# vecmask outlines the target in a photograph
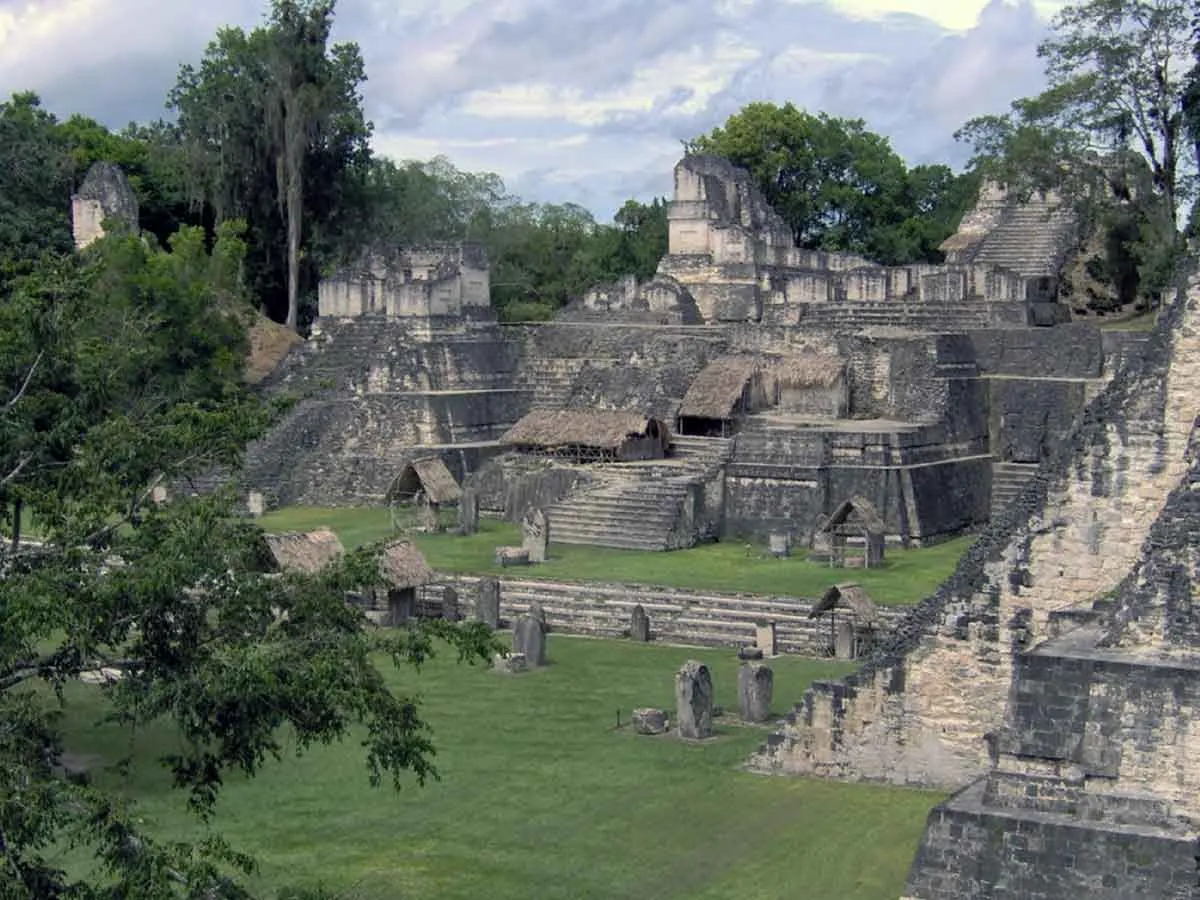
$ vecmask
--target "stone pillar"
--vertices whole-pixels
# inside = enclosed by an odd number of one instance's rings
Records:
[[[459,606],[459,598],[457,590],[451,586],[443,586],[442,607],[442,617],[445,621],[456,622],[460,619]]]
[[[834,657],[840,659],[854,659],[854,631],[852,622],[844,618],[839,620],[835,623],[834,634]]]
[[[713,735],[713,704],[714,696],[711,676],[706,665],[690,659],[676,674],[675,685],[677,712],[676,719],[680,737],[687,739],[703,739]]]
[[[264,495],[258,491],[249,491],[247,498],[247,510],[249,515],[253,517],[261,517],[265,512],[266,507]]]
[[[530,563],[544,563],[547,557],[550,534],[550,524],[544,512],[540,508],[532,507],[525,513],[522,521],[523,539],[522,548],[528,550]]]
[[[650,638],[650,622],[647,614],[642,606],[639,604],[634,607],[631,617],[630,639],[636,642],[648,642]]]
[[[546,647],[545,632],[541,623],[536,619],[530,616],[524,616],[517,619],[513,626],[512,639],[512,655],[523,655],[527,665],[533,667],[544,666],[546,662]]]
[[[767,666],[755,663],[746,663],[739,668],[739,711],[743,721],[759,723],[767,721],[770,716],[770,708],[773,696],[773,671]]]
[[[479,527],[479,498],[477,492],[472,489],[464,489],[460,497],[459,506],[459,531],[461,535],[468,535],[475,534]]]
[[[475,604],[476,618],[487,625],[493,631],[499,628],[500,618],[500,583],[498,578],[486,576],[479,579],[477,586],[477,591]]]
[[[756,646],[761,649],[765,658],[770,658],[777,655],[776,622],[756,622]]]

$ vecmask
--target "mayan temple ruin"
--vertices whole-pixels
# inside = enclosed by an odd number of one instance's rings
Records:
[[[772,540],[815,548],[859,516],[869,566],[892,546],[921,546],[966,533],[979,533],[952,577],[916,608],[875,610],[883,638],[865,646],[861,671],[839,681],[814,683],[747,764],[755,772],[884,782],[954,791],[931,815],[905,891],[910,900],[1054,897],[1193,897],[1199,892],[1200,738],[1190,728],[1200,702],[1200,614],[1194,610],[1200,445],[1194,429],[1200,368],[1200,276],[1183,285],[1151,334],[1070,321],[1060,276],[1081,242],[1073,215],[1051,198],[1015,204],[990,185],[945,246],[946,264],[885,267],[857,257],[800,250],[744,172],[719,159],[692,155],[678,162],[669,214],[669,249],[653,279],[596,286],[546,324],[499,324],[489,303],[487,255],[478,246],[442,245],[374,253],[322,284],[315,331],[263,383],[267,391],[299,391],[305,399],[250,454],[242,485],[270,507],[387,502],[403,473],[438,460],[483,512],[517,522],[536,509],[556,542],[669,552],[710,540]],[[789,653],[808,646],[795,630],[781,639]]]

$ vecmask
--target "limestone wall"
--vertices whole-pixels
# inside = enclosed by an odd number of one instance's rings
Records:
[[[837,683],[814,685],[754,761],[765,771],[808,773],[929,785],[960,786],[982,773],[987,759],[984,736],[1000,726],[1015,654],[1048,636],[1048,621],[1054,612],[1086,605],[1117,587],[1136,560],[1144,539],[1187,465],[1185,454],[1200,385],[1200,281],[1192,276],[1168,310],[1140,361],[1119,372],[1108,389],[1091,403],[1081,421],[1021,497],[985,531],[962,560],[954,575],[897,629],[895,640],[854,676]]]
[[[542,604],[551,632],[619,638],[627,635],[633,606],[642,605],[650,619],[652,636],[659,642],[698,646],[736,647],[755,644],[756,622],[775,621],[779,650],[783,653],[828,657],[833,642],[828,618],[809,619],[814,599],[696,591],[631,584],[587,584],[515,578],[501,578],[501,617],[509,621],[527,612],[533,601]],[[465,576],[441,576],[438,583],[454,585],[466,609],[472,607],[479,579]],[[885,632],[905,615],[902,607],[880,607],[879,612]]]
[[[387,255],[367,254],[358,265],[347,267],[318,285],[318,314],[328,318],[349,318],[367,315],[399,318],[456,317],[466,314],[490,313],[490,290],[488,261],[481,247],[458,244],[401,248]]]

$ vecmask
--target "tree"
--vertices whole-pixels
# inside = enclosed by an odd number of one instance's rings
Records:
[[[250,228],[252,286],[268,314],[295,329],[301,326],[301,294],[311,295],[321,267],[350,253],[339,227],[362,212],[353,205],[365,202],[360,185],[367,175],[371,127],[364,117],[359,89],[366,76],[360,52],[354,43],[329,44],[335,6],[334,0],[273,0],[267,24],[248,33],[232,27],[220,30],[198,68],[183,66],[167,104],[177,112],[193,198],[212,207],[215,221],[244,217]]]
[[[73,246],[69,218],[71,191],[71,159],[55,118],[41,107],[40,99],[34,93],[19,93],[0,105],[0,289],[3,285],[6,272],[47,252],[65,252]]]
[[[1104,253],[1091,261],[1092,274],[1113,285],[1117,302],[1127,302],[1138,294],[1153,299],[1167,286],[1181,247],[1177,217],[1194,194],[1194,167],[1183,152],[1187,135],[1187,81],[1185,66],[1194,45],[1189,0],[1088,0],[1065,7],[1052,23],[1052,36],[1039,47],[1050,84],[1043,94],[1015,101],[1007,115],[981,117],[968,122],[956,136],[974,146],[973,168],[1020,194],[1055,192],[1078,211],[1085,233],[1098,232]]]
[[[0,895],[15,898],[248,898],[237,878],[253,863],[215,837],[197,845],[163,840],[144,828],[125,799],[62,772],[62,745],[54,723],[56,691],[88,670],[106,666],[123,676],[103,689],[113,717],[133,729],[164,720],[178,729],[180,750],[166,762],[193,810],[210,814],[228,772],[254,774],[281,752],[288,734],[300,749],[362,731],[370,781],[436,778],[429,733],[411,699],[391,692],[375,660],[418,665],[444,640],[464,658],[484,658],[491,642],[480,627],[428,622],[406,631],[372,632],[343,599],[345,589],[379,579],[376,550],[357,551],[317,577],[266,575],[260,529],[232,514],[226,497],[183,498],[161,506],[150,501],[152,485],[239,461],[243,446],[269,426],[273,412],[242,387],[247,318],[253,310],[239,278],[245,245],[226,223],[209,255],[201,229],[183,229],[163,251],[132,235],[110,234],[79,256],[51,257],[17,280],[0,308],[0,516],[10,519],[18,502],[29,510],[43,544],[0,551],[0,860]],[[66,845],[89,849],[104,869],[101,881],[84,882],[54,867],[48,852]]]
[[[936,246],[951,233],[965,206],[946,216],[945,233],[919,239],[910,222],[917,214],[907,168],[885,138],[869,131],[862,120],[839,119],[823,113],[814,116],[788,103],[781,107],[765,102],[752,102],[715,130],[684,144],[688,153],[713,153],[749,170],[772,205],[792,229],[796,245],[808,249],[857,253],[887,264],[941,260]],[[924,176],[919,190],[927,192],[934,182]]]

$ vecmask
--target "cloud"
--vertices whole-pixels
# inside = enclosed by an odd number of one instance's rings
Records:
[[[628,197],[668,193],[681,141],[710,130],[751,100],[791,101],[810,109],[863,118],[911,161],[962,161],[966,151],[952,140],[953,131],[971,116],[1004,109],[1012,99],[1038,91],[1043,80],[1035,49],[1061,0],[588,0],[340,0],[335,37],[360,43],[367,66],[364,100],[376,127],[376,151],[403,159],[445,155],[462,169],[495,171],[528,200],[581,202],[604,220]],[[258,0],[210,0],[202,4],[139,0],[0,0],[0,93],[33,88],[60,115],[79,111],[112,125],[162,116],[164,99],[182,62],[196,62],[220,25],[254,26],[266,5]]]

